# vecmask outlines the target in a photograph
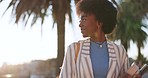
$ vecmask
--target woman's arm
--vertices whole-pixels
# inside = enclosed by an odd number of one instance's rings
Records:
[[[124,66],[123,65],[124,69],[123,67],[124,72],[122,77],[120,78],[142,78],[141,75],[137,74],[136,74],[133,76],[132,76],[127,73],[127,69],[128,70],[130,66],[129,62],[129,58],[124,48],[124,52],[126,53],[126,56],[123,64]]]
[[[74,75],[73,75],[75,67],[75,62],[74,58],[75,54],[74,56],[75,52],[74,51],[74,46],[72,43],[68,48],[66,54],[64,58],[63,64],[61,70],[59,78],[73,78]]]

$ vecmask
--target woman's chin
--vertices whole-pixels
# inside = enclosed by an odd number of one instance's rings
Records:
[[[83,35],[84,38],[89,36],[87,36],[87,35]]]

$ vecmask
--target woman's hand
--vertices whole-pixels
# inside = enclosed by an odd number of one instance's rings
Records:
[[[132,76],[126,73],[123,75],[123,78],[132,78]]]
[[[123,78],[141,78],[143,77],[139,74],[135,74],[134,76],[132,76],[126,73],[123,75]]]
[[[135,78],[141,78],[143,77],[139,74],[136,74],[132,77]]]

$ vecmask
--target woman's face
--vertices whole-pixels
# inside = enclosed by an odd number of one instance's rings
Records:
[[[97,35],[98,26],[98,22],[93,14],[88,14],[82,13],[81,16],[81,18],[79,26],[81,28],[81,32],[84,38],[85,37],[91,37],[95,36],[96,33]]]

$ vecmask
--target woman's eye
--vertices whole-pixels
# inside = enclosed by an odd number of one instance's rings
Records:
[[[83,19],[83,21],[86,21],[86,19]]]
[[[87,20],[84,18],[81,20],[84,22]]]
[[[87,20],[86,17],[82,16],[80,19],[80,22],[85,22]]]

